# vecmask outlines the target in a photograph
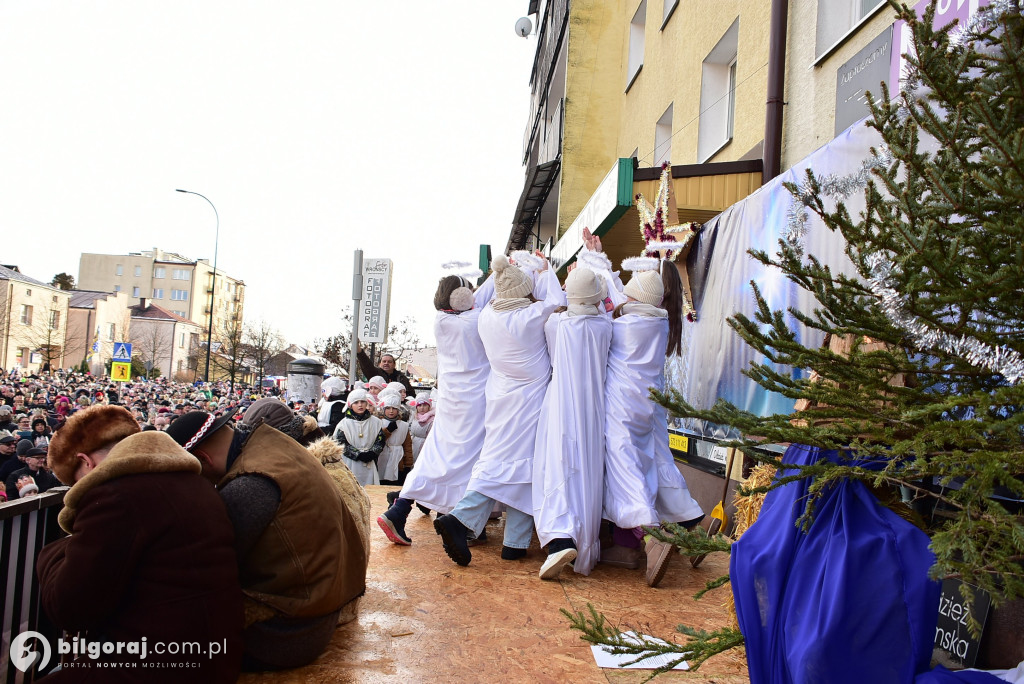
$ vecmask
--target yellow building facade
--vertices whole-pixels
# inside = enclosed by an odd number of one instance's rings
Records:
[[[558,267],[566,265],[580,247],[583,227],[602,235],[606,250],[614,262],[639,254],[642,246],[632,197],[641,192],[652,199],[662,163],[671,163],[680,221],[704,221],[758,188],[761,184],[769,34],[767,28],[771,1],[681,2],[677,0],[575,0],[570,3],[536,3],[538,47],[533,76],[534,104],[527,130],[527,181],[507,249],[545,247]],[[529,167],[532,161],[555,168],[547,192]],[[548,152],[530,152],[531,131],[535,140],[547,142]],[[550,141],[556,134],[561,142],[554,155]],[[631,169],[618,162],[630,158]]]

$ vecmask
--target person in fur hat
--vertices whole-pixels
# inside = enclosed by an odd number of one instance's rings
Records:
[[[348,395],[345,412],[332,437],[345,448],[344,462],[352,471],[361,485],[380,484],[377,463],[383,449],[386,438],[383,423],[370,409],[371,396],[365,389],[354,389]]]
[[[364,593],[367,561],[357,530],[358,522],[323,467],[294,439],[262,422],[250,431],[243,423],[233,427],[233,410],[220,417],[203,411],[193,411],[172,422],[166,433],[201,461],[203,475],[216,486],[227,508],[235,535],[235,548],[245,600],[245,617],[243,670],[264,671],[298,667],[314,661],[328,645],[346,605]]]
[[[604,470],[605,372],[612,331],[612,321],[604,315],[605,281],[587,267],[577,267],[566,277],[565,288],[568,310],[550,315],[544,327],[553,370],[542,405],[534,455],[532,511],[540,544],[547,547],[548,556],[539,572],[540,579],[555,579],[566,565],[575,561],[574,570],[588,576],[599,560]]]
[[[490,366],[478,332],[479,311],[489,303],[494,293],[494,279],[489,277],[477,291],[465,277],[452,274],[440,279],[434,297],[435,315],[434,330],[438,355],[438,377],[443,378],[437,397],[438,417],[397,498],[390,502],[390,508],[377,518],[378,525],[391,542],[404,546],[412,543],[405,531],[405,524],[415,502],[423,509],[448,513],[464,496],[473,467],[480,455],[484,437],[484,426],[479,417],[479,403],[484,394]]]
[[[506,512],[502,558],[508,560],[520,559],[526,555],[533,534],[532,501],[533,460],[536,435],[543,397],[550,377],[551,365],[543,325],[553,310],[566,304],[565,295],[546,260],[538,253],[534,256],[524,254],[517,260],[536,275],[531,275],[501,255],[493,261],[495,299],[479,314],[479,334],[491,368],[487,382],[484,417],[485,435],[480,457],[474,467],[465,495],[450,513],[435,519],[434,526],[449,557],[459,565],[468,565],[471,559],[467,536],[476,536],[483,531],[495,502],[505,504]]]
[[[238,677],[242,651],[243,606],[231,526],[225,507],[213,488],[201,476],[199,462],[161,431],[143,432],[127,410],[118,406],[97,405],[74,414],[51,440],[49,456],[56,475],[71,486],[57,521],[71,535],[43,547],[36,561],[42,607],[53,622],[65,632],[87,632],[91,641],[123,642],[224,644],[220,653],[195,657],[149,652],[143,660],[148,664],[189,661],[189,682],[234,682]],[[39,682],[180,682],[182,675],[176,668],[138,667],[143,655],[117,652],[100,656],[105,663],[134,663],[136,667],[67,667]]]

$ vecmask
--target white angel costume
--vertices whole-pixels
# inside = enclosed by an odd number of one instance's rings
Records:
[[[380,481],[397,481],[399,474],[399,468],[404,455],[404,441],[409,434],[410,426],[408,421],[396,420],[394,430],[389,434],[377,463],[379,477]],[[382,419],[385,425],[389,423],[386,419]]]
[[[542,405],[534,455],[533,512],[537,533],[542,547],[557,538],[572,539],[578,549],[574,567],[577,573],[588,575],[599,560],[605,451],[604,441],[606,365],[612,334],[612,320],[594,310],[594,315],[574,315],[570,312],[552,314],[545,326],[553,370]]]
[[[565,297],[553,272],[547,269],[537,273],[533,293],[540,300],[511,310],[498,310],[494,306],[506,300],[496,300],[481,312],[478,326],[480,337],[490,363],[491,372],[486,385],[485,434],[481,455],[474,468],[466,491],[473,491],[530,515],[532,510],[533,459],[538,421],[545,391],[550,377],[551,367],[543,324],[555,308],[565,304]]]
[[[335,430],[334,437],[337,442],[339,433],[344,435],[345,443],[355,451],[369,451],[383,428],[383,424],[378,417],[372,415],[364,420],[359,421],[346,417],[341,420]],[[375,485],[380,483],[377,464],[372,461],[363,462],[352,459],[347,456],[349,450],[346,449],[343,461],[361,485]]]
[[[664,389],[664,368],[668,331],[668,323],[665,310],[638,302],[628,302],[623,307],[623,315],[612,321],[612,341],[608,358],[606,392],[605,396],[608,419],[605,425],[606,453],[605,464],[604,517],[623,529],[659,525],[661,521],[684,522],[698,517],[704,513],[689,492],[685,480],[676,466],[667,443],[667,413],[649,397],[649,388]]]
[[[438,355],[438,383],[435,400],[435,415],[432,427],[400,493],[401,498],[413,500],[426,507],[444,513],[450,512],[463,496],[474,465],[479,457],[484,440],[484,423],[480,409],[490,371],[490,366],[478,332],[478,320],[481,310],[491,299],[494,293],[493,278],[489,278],[474,294],[474,308],[458,314],[438,312],[435,319],[434,330]]]

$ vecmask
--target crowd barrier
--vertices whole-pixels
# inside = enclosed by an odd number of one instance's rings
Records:
[[[53,645],[61,634],[45,616],[41,606],[39,587],[35,572],[35,562],[39,551],[46,544],[63,536],[57,521],[67,488],[61,487],[46,492],[41,495],[0,505],[0,576],[3,582],[0,623],[2,630],[0,661],[0,683],[19,684],[33,681],[38,674],[33,667],[25,673],[15,667],[11,659],[11,640],[27,630],[41,633]]]

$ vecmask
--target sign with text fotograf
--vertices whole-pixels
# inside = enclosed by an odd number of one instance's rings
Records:
[[[363,259],[363,289],[358,312],[358,339],[363,342],[380,343],[387,341],[388,318],[390,301],[390,284],[393,262],[389,259]]]

